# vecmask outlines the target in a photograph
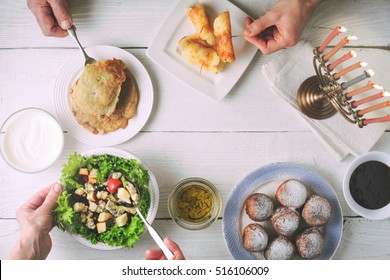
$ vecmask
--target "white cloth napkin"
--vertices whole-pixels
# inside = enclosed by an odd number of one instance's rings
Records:
[[[349,154],[356,156],[369,151],[385,131],[386,126],[382,124],[373,124],[360,128],[355,124],[350,123],[346,120],[338,113],[326,120],[314,120],[304,115],[299,108],[296,99],[297,91],[302,82],[311,76],[315,75],[315,72],[312,61],[313,57],[313,47],[306,41],[300,41],[296,46],[279,51],[275,58],[263,66],[262,71],[270,84],[273,92],[283,100],[292,106],[307,122],[312,130],[331,153],[335,156],[337,160],[341,160]]]

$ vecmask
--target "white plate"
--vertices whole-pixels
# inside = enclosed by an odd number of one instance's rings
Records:
[[[150,196],[150,206],[146,220],[151,224],[152,224],[156,216],[158,210],[159,196],[159,189],[156,178],[150,169],[144,164],[142,160],[133,154],[124,150],[116,148],[108,147],[104,147],[102,148],[98,148],[82,153],[83,156],[98,155],[108,154],[114,156],[121,157],[127,159],[136,159],[139,165],[143,168],[148,171],[149,177],[149,183],[148,187]],[[124,248],[122,247],[113,247],[106,244],[102,243],[93,244],[79,235],[72,235],[77,241],[86,246],[94,249],[103,250],[114,250]],[[144,233],[148,230],[144,227]]]
[[[79,77],[84,69],[84,60],[80,51],[77,51],[62,67],[56,79],[54,87],[54,103],[57,114],[57,118],[61,123],[63,128],[67,130],[73,137],[80,141],[93,146],[113,146],[125,142],[134,136],[140,131],[147,121],[150,115],[152,109],[154,96],[152,83],[149,75],[145,68],[139,60],[131,54],[124,50],[113,46],[94,46],[85,49],[89,55],[97,60],[117,58],[123,60],[127,65],[129,70],[134,76],[139,88],[139,102],[136,115],[128,121],[128,126],[124,129],[119,129],[113,132],[103,135],[96,135],[90,132],[78,124],[71,110],[70,99],[70,88]]]
[[[331,259],[335,252],[341,240],[343,225],[343,218],[341,208],[337,197],[331,186],[320,176],[316,173],[306,168],[296,164],[290,163],[275,163],[260,168],[252,172],[236,185],[230,194],[225,209],[223,223],[223,231],[226,244],[230,252],[235,259],[263,259],[262,253],[252,254],[243,247],[242,242],[242,235],[243,229],[248,223],[253,223],[246,214],[244,203],[247,197],[252,193],[259,192],[266,194],[273,198],[277,187],[283,182],[288,179],[295,179],[301,182],[313,192],[327,199],[332,207],[332,213],[326,225],[320,229],[324,237],[324,252],[317,259]],[[261,223],[267,228],[270,228],[268,222]]]
[[[233,38],[233,42],[236,59],[234,63],[226,65],[220,73],[215,74],[205,71],[200,72],[199,67],[193,65],[188,62],[176,52],[177,44],[182,37],[195,33],[195,29],[187,15],[187,9],[197,3],[197,0],[180,0],[173,8],[161,26],[146,53],[154,62],[178,79],[194,89],[216,100],[221,100],[226,96],[242,75],[257,52],[257,48],[250,44],[241,37],[237,37]],[[217,15],[229,9],[231,19],[232,31],[232,35],[241,35],[244,29],[244,20],[247,15],[241,10],[231,3],[225,0],[206,0],[202,2],[212,22]]]

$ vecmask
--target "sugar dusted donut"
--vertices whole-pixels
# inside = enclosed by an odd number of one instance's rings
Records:
[[[295,209],[286,207],[278,207],[275,212],[271,218],[271,224],[273,228],[278,235],[287,236],[291,236],[297,229],[299,225],[300,217],[299,213]]]
[[[263,250],[266,248],[268,241],[268,234],[260,224],[252,223],[253,224],[249,224],[244,228],[243,233],[243,245],[246,250],[254,252],[258,252]]]
[[[322,226],[327,223],[328,220],[331,214],[331,207],[329,203],[326,199],[322,197],[317,195],[312,195],[305,204],[302,211],[302,216],[305,222],[311,226],[315,227],[319,227]]]
[[[311,259],[319,256],[322,254],[324,245],[324,241],[321,232],[316,228],[310,228],[305,230],[297,236],[296,243],[296,248],[299,255],[303,258],[307,259]]]
[[[296,180],[292,179],[291,179],[282,183],[277,189],[275,195],[276,200],[282,205],[284,206],[291,207],[295,209],[299,208],[303,206],[306,200],[307,196],[307,188],[300,182]]]
[[[278,236],[270,242],[264,252],[264,257],[268,260],[288,260],[292,258],[295,252],[295,247],[293,243],[289,240],[286,238],[282,236]]]
[[[269,218],[273,213],[274,205],[272,199],[268,196],[264,194],[260,193],[254,193],[247,197],[247,198],[245,202],[245,208],[246,212],[248,215],[252,220],[260,222],[265,220]]]

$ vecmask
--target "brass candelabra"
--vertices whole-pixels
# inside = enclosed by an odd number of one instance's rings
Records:
[[[363,74],[347,82],[339,82],[342,75],[360,67],[364,67],[366,63],[359,62],[337,73],[332,73],[335,67],[344,61],[356,56],[356,52],[352,51],[332,63],[329,62],[329,58],[335,54],[341,47],[352,39],[356,39],[355,36],[346,37],[330,51],[324,55],[323,51],[325,47],[336,34],[339,34],[343,27],[338,27],[326,40],[320,47],[314,49],[313,65],[317,76],[310,77],[303,82],[299,88],[297,94],[297,102],[300,109],[304,114],[311,118],[320,120],[329,118],[338,112],[349,122],[357,125],[361,128],[371,123],[384,122],[390,121],[390,115],[379,118],[373,118],[367,119],[363,117],[366,114],[379,109],[390,106],[390,101],[386,101],[367,108],[361,109],[361,105],[383,97],[390,95],[389,93],[384,91],[374,95],[355,101],[351,99],[356,95],[371,89],[384,89],[369,80],[366,86],[350,92],[345,92],[349,87],[361,81],[374,75],[373,70],[365,70]]]

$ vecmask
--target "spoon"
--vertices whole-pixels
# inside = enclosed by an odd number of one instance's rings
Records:
[[[82,51],[85,61],[84,65],[87,66],[85,65],[91,64],[96,62],[97,61],[93,58],[89,57],[80,43],[77,37],[77,36],[74,25],[69,29],[67,29],[68,34],[75,40],[80,50]]]
[[[139,188],[136,184],[131,183],[129,179],[124,176],[125,180],[131,184],[135,188],[136,192],[138,195],[138,201],[133,200],[132,195],[130,198],[131,203],[125,202],[126,201],[121,202],[121,204],[126,206],[127,207],[135,209],[137,213],[144,223],[148,229],[149,232],[151,236],[163,252],[167,259],[169,260],[173,258],[173,254],[163,241],[163,240],[159,234],[149,223],[145,218],[141,212],[138,206],[139,205],[139,201],[141,201],[141,194]],[[112,175],[111,174],[108,178],[110,179]]]

